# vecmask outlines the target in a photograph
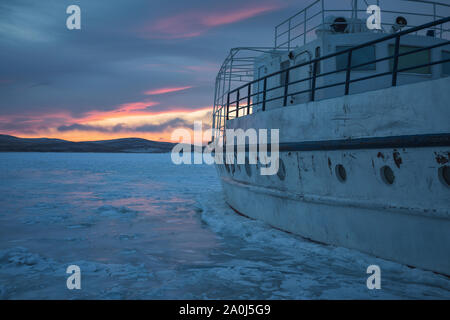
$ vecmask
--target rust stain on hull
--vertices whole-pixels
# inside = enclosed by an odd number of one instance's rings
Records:
[[[395,164],[399,169],[402,163],[402,158],[400,157],[400,153],[396,150],[395,149],[393,155],[394,160]]]
[[[449,156],[447,156],[447,157],[441,154],[437,154],[436,156],[436,160],[438,164],[443,165],[448,163],[449,161]]]

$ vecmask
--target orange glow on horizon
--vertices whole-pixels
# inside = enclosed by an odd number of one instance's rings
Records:
[[[85,141],[106,140],[125,138],[141,138],[155,141],[172,142],[178,141],[171,141],[171,135],[173,131],[178,128],[182,128],[192,132],[194,121],[201,121],[208,126],[211,124],[211,115],[212,107],[193,110],[185,109],[173,110],[168,112],[140,113],[104,112],[90,112],[87,117],[80,119],[73,118],[69,115],[64,113],[59,114],[55,117],[53,114],[36,116],[26,120],[27,123],[34,124],[38,127],[42,127],[41,123],[47,119],[59,119],[59,124],[54,127],[46,129],[40,129],[33,133],[21,132],[17,130],[12,130],[1,133],[24,138],[51,138],[60,139],[77,142]],[[103,129],[112,131],[86,130],[77,129],[65,131],[58,130],[58,126],[69,126],[73,124],[77,125]],[[134,131],[132,129],[138,127],[147,125],[152,126],[162,126],[162,130],[156,132]],[[184,124],[168,128],[164,128],[164,124],[175,120],[179,120]],[[137,104],[133,106],[130,106],[130,110],[139,110],[143,105]],[[113,128],[118,125],[123,126],[123,130],[118,132],[114,132]],[[0,121],[5,121],[5,118],[1,118]],[[13,122],[14,119],[7,119]],[[31,125],[29,129],[34,129]]]
[[[178,142],[171,140],[171,133],[152,133],[154,134],[146,133],[116,133],[87,132],[63,133],[59,133],[45,135],[45,138],[54,139],[58,139],[65,140],[73,142],[86,142],[91,141],[110,140],[126,138],[140,138],[154,141],[167,142]],[[40,135],[18,134],[9,133],[12,135],[21,138],[44,138]]]

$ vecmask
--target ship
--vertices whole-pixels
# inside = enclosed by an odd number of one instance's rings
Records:
[[[247,142],[223,153],[225,161],[215,164],[225,200],[234,211],[249,218],[262,221],[273,227],[319,243],[353,249],[384,259],[450,276],[450,266],[450,5],[443,2],[403,0],[372,1],[382,10],[379,28],[369,25],[368,18],[375,11],[367,10],[367,2],[358,0],[346,1],[318,0],[312,2],[275,27],[274,45],[270,47],[241,47],[231,49],[216,77],[211,142],[216,146],[226,144],[228,130],[280,130],[277,145],[279,156],[277,174],[263,175],[260,171],[264,165],[258,158],[255,164],[248,160],[251,147]],[[238,150],[245,152],[246,163],[241,164],[226,159],[236,159]],[[266,147],[271,150],[274,140]]]

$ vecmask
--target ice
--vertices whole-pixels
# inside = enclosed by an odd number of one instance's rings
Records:
[[[450,280],[445,276],[380,259],[351,250],[314,243],[293,235],[276,230],[259,221],[254,221],[238,215],[226,205],[214,167],[203,165],[180,166],[172,165],[169,154],[91,154],[1,153],[0,197],[0,299],[356,299],[450,299]],[[378,264],[382,271],[382,289],[373,291],[366,289],[367,265]],[[82,290],[68,290],[66,286],[68,265],[77,265],[81,268]]]

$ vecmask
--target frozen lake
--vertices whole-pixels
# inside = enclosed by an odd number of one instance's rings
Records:
[[[0,299],[296,299],[427,298],[450,299],[450,279],[444,276],[386,261],[351,250],[313,243],[237,215],[224,203],[219,182],[214,167],[205,165],[180,166],[172,165],[169,154],[90,154],[0,153]],[[368,290],[366,286],[366,268],[373,264],[381,266],[382,290]],[[81,268],[81,290],[67,290],[66,285],[66,267],[73,264]]]

